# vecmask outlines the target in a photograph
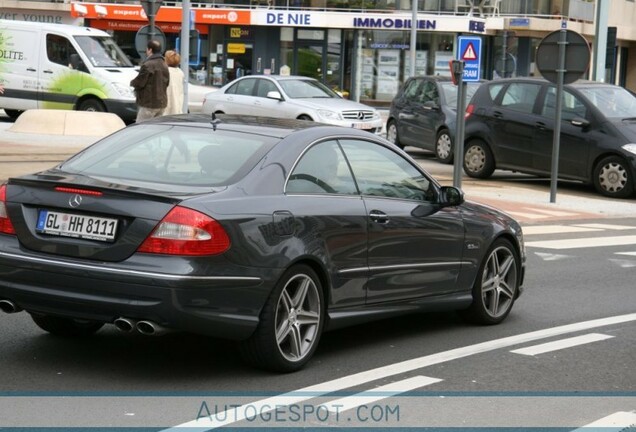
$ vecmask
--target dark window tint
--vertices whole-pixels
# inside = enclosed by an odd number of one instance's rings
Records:
[[[72,54],[77,54],[77,52],[69,40],[62,36],[47,34],[46,39],[46,49],[48,61],[68,67],[70,67]]]
[[[430,180],[423,175],[418,169],[396,152],[377,144],[360,140],[342,140],[341,144],[353,171],[358,187],[363,195],[393,198],[420,200],[431,200],[434,195],[434,190]]]
[[[421,103],[432,102],[439,105],[439,95],[436,84],[430,81],[426,81],[424,85],[421,93],[421,97],[420,101]]]
[[[511,83],[506,89],[501,102],[501,106],[511,110],[527,113],[532,113],[536,99],[541,87],[539,84],[523,83]]]
[[[268,92],[274,91],[278,91],[278,89],[274,83],[267,79],[260,79],[258,81],[257,96],[260,97],[267,97]]]
[[[327,141],[312,146],[302,157],[290,175],[286,189],[286,193],[348,194],[346,195],[357,194],[357,190],[350,170],[339,146],[336,141]]]
[[[420,89],[421,89],[423,82],[422,80],[413,79],[408,82],[404,91],[404,98],[408,101],[414,101],[419,100]]]
[[[164,125],[142,125],[124,129],[108,137],[74,157],[63,165],[64,170],[89,176],[115,178],[176,185],[197,185],[218,186],[231,184],[246,174],[277,141],[273,138],[250,134],[219,130],[213,133],[208,128],[199,128]]]
[[[236,86],[236,95],[252,96],[254,92],[254,88],[257,82],[257,79],[245,79],[238,82]]]
[[[569,91],[565,91],[563,94],[562,108],[561,115],[562,120],[570,121],[574,118],[586,118],[587,114],[587,109],[584,103],[576,96]],[[556,102],[557,100],[555,87],[550,87],[546,94],[541,112],[543,116],[554,118],[556,111]]]

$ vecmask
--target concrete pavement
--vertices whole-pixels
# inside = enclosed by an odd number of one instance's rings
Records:
[[[590,219],[601,217],[633,217],[636,213],[636,196],[626,200],[609,199],[596,194],[591,188],[580,185],[562,188],[560,184],[556,203],[549,203],[550,193],[549,181],[497,171],[491,180],[476,180],[463,176],[462,187],[467,199],[490,205],[506,211],[523,223],[528,224],[559,220]],[[0,109],[0,182],[10,177],[43,170],[53,166],[101,138],[100,136],[65,135],[45,133],[24,133],[11,130],[12,125]],[[443,184],[452,185],[452,166],[440,164],[433,159],[430,154],[407,146],[407,150],[426,169]]]

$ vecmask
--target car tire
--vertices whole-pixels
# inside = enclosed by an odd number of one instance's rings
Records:
[[[103,327],[104,323],[84,320],[78,320],[67,318],[52,316],[48,315],[32,314],[32,318],[36,325],[43,330],[56,336],[69,337],[85,337],[93,334]]]
[[[616,156],[610,156],[601,160],[595,167],[593,175],[595,189],[601,194],[608,197],[617,198],[625,198],[631,196],[634,192],[634,180],[630,174],[629,166],[623,158]]]
[[[400,149],[404,149],[405,146],[400,143],[398,131],[397,126],[395,120],[390,120],[387,125],[387,140],[395,145]]]
[[[106,109],[103,103],[97,99],[90,98],[84,100],[80,102],[77,108],[78,111],[101,112],[106,112]]]
[[[480,140],[473,140],[468,143],[464,152],[463,169],[469,177],[485,179],[490,177],[494,171],[495,167],[495,162],[491,150],[485,142]]]
[[[435,154],[439,162],[446,164],[449,164],[453,162],[453,143],[449,131],[446,129],[444,129],[439,131],[436,138],[435,147]]]
[[[521,268],[519,256],[516,250],[508,240],[501,238],[495,241],[489,249],[481,265],[472,290],[473,302],[469,308],[460,312],[463,318],[470,322],[485,325],[499,324],[508,316],[518,295]]]
[[[4,111],[9,118],[15,121],[24,111],[20,110],[6,109]]]
[[[240,345],[241,353],[247,362],[257,367],[276,372],[291,372],[299,370],[309,361],[316,349],[322,332],[325,317],[322,285],[316,273],[307,265],[296,265],[285,272],[272,292],[261,313],[259,325],[252,336]]]

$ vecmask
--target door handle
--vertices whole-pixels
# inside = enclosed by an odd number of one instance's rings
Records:
[[[546,130],[546,124],[542,122],[536,122],[534,126],[540,130]]]
[[[500,119],[504,117],[502,112],[496,111],[494,111],[493,116],[494,117],[498,119]]]
[[[36,72],[36,69],[29,67],[28,66],[27,71],[32,72]]]
[[[383,212],[376,210],[372,210],[369,214],[370,219],[374,222],[382,224],[388,224],[389,222],[389,217]]]
[[[43,73],[51,74],[55,73],[51,70],[44,70]]]

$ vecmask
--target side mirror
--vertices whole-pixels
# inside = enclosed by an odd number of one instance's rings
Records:
[[[459,189],[455,187],[449,186],[444,186],[441,188],[439,200],[441,205],[445,207],[450,206],[457,206],[461,204],[465,201],[464,197],[464,193]]]
[[[271,91],[267,93],[267,98],[282,101],[283,99],[281,94],[277,91]]]

